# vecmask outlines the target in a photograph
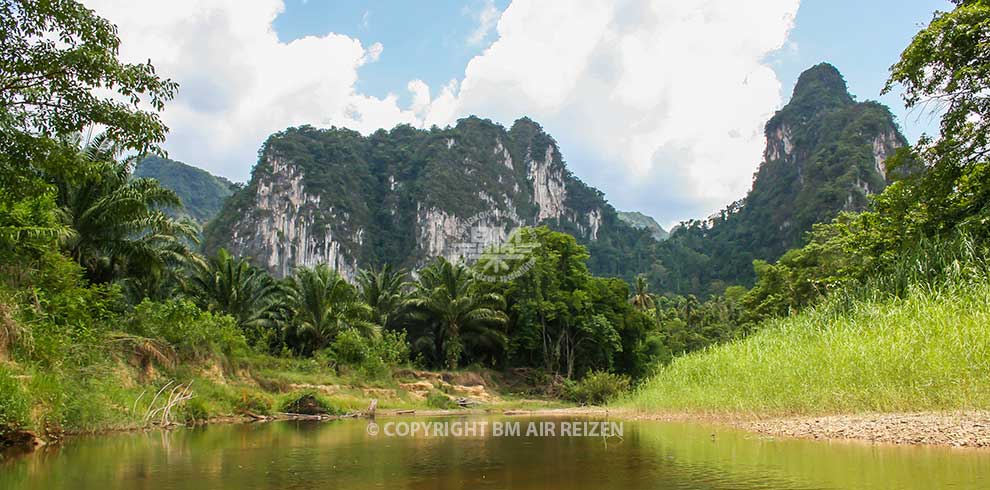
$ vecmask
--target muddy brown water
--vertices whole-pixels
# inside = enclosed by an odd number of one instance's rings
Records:
[[[990,488],[990,451],[931,447],[908,447],[766,438],[736,430],[704,424],[574,418],[467,417],[463,418],[380,418],[372,429],[366,420],[223,425],[160,432],[130,433],[73,438],[60,446],[0,462],[0,489],[173,489],[177,490],[242,489],[601,489],[969,489]]]

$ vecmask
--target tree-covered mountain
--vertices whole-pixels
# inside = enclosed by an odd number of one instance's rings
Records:
[[[412,268],[435,256],[457,259],[465,246],[476,242],[469,229],[481,227],[488,233],[504,236],[516,226],[544,224],[575,236],[591,250],[590,268],[595,274],[628,277],[650,266],[653,240],[649,232],[624,224],[600,192],[578,180],[566,167],[557,144],[538,124],[524,117],[509,128],[471,116],[448,128],[421,130],[405,125],[364,136],[348,129],[291,128],[270,137],[263,146],[248,186],[233,195],[205,234],[208,251],[223,247],[250,258],[281,276],[300,266],[326,262],[349,277],[359,268],[387,263]]]
[[[137,178],[152,178],[158,180],[162,186],[176,192],[183,204],[183,209],[173,214],[186,214],[199,223],[204,224],[215,216],[221,209],[225,200],[235,192],[237,186],[223,177],[215,176],[199,168],[180,162],[155,156],[149,156],[141,161],[135,169],[133,175]]]
[[[556,142],[536,123],[524,117],[508,128],[471,116],[448,128],[423,130],[404,125],[365,136],[347,129],[291,128],[270,137],[264,145],[248,186],[234,194],[207,232],[207,250],[225,247],[283,275],[299,266],[327,262],[348,276],[360,267],[387,263],[415,268],[434,255],[456,259],[464,242],[471,242],[466,230],[481,222],[491,234],[504,235],[514,226],[544,224],[577,237],[591,251],[590,269],[594,274],[632,279],[636,274],[647,272],[657,292],[704,294],[721,291],[729,285],[752,285],[754,260],[774,261],[789,249],[800,246],[813,224],[829,221],[842,211],[858,211],[868,206],[867,196],[882,191],[888,184],[885,160],[906,143],[887,108],[876,102],[856,103],[839,71],[824,63],[801,74],[790,101],[766,125],[767,147],[749,195],[710,218],[682,223],[661,243],[665,233],[654,220],[639,213],[617,213],[599,191],[584,184],[567,169]]]
[[[662,241],[668,238],[670,233],[657,223],[654,218],[637,211],[618,211],[618,215],[621,220],[636,228],[649,230],[655,240]]]
[[[746,197],[704,221],[690,221],[674,230],[670,238],[657,247],[657,260],[650,274],[652,281],[663,291],[700,294],[719,291],[733,284],[751,285],[754,279],[753,260],[774,261],[789,249],[801,246],[812,225],[829,221],[842,211],[858,211],[867,207],[869,195],[881,192],[889,184],[885,160],[908,143],[899,131],[888,108],[876,102],[857,103],[849,93],[842,75],[830,64],[823,63],[808,70],[800,76],[789,103],[776,113],[766,126],[767,143],[763,161],[754,178],[753,187]]]

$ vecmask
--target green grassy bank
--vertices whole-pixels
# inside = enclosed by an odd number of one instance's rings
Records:
[[[620,404],[645,411],[680,411],[754,413],[765,415],[804,415],[838,413],[916,411],[990,408],[990,282],[982,281],[975,284],[931,290],[912,289],[904,298],[879,301],[844,301],[836,299],[797,315],[769,322],[760,331],[748,338],[677,358]]]
[[[231,363],[218,359],[186,364],[164,371],[143,369],[119,360],[90,364],[79,370],[66,367],[55,373],[37,367],[0,362],[0,419],[5,430],[24,428],[52,441],[62,435],[157,427],[164,421],[161,410],[171,396],[187,390],[189,399],[176,404],[167,417],[169,424],[192,424],[232,420],[246,416],[271,415],[281,412],[314,413],[299,409],[299,399],[307,400],[307,409],[331,415],[341,415],[365,410],[372,399],[378,400],[378,410],[415,409],[458,409],[455,399],[463,397],[475,400],[480,408],[551,408],[565,405],[559,402],[529,397],[511,390],[499,373],[483,370],[438,373],[399,368],[375,376],[356,371],[341,373],[310,360],[283,359],[265,356],[254,356]]]

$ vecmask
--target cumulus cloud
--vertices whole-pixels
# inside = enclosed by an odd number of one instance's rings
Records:
[[[377,61],[384,48],[379,42],[366,47],[360,41],[343,35],[310,36],[287,43],[279,41],[271,23],[284,8],[282,0],[173,0],[169,2],[138,2],[131,0],[85,0],[88,6],[118,25],[122,41],[121,57],[134,61],[152,60],[158,72],[181,83],[177,98],[168,105],[163,117],[171,129],[166,147],[171,156],[239,180],[245,179],[256,160],[257,150],[268,135],[294,125],[345,126],[367,132],[402,122],[417,123],[412,112],[399,109],[395,95],[380,99],[355,92],[360,66]]]
[[[395,94],[380,99],[355,90],[360,66],[377,61],[385,47],[334,33],[280,43],[271,24],[284,7],[281,0],[174,0],[170,2],[135,2],[131,0],[86,0],[87,4],[119,25],[123,56],[136,61],[151,58],[160,72],[180,82],[180,94],[163,115],[172,130],[167,146],[172,156],[242,180],[255,160],[257,148],[267,135],[291,125],[346,126],[366,133],[403,122],[423,127],[451,124],[459,117],[474,114],[508,124],[524,114],[534,118],[556,137],[574,173],[603,190],[617,207],[648,211],[664,222],[703,216],[744,195],[762,155],[764,123],[781,104],[780,84],[765,58],[785,45],[800,0],[696,0],[587,0],[578,5],[568,0],[514,0],[502,14],[487,0],[477,15],[478,29],[469,39],[485,40],[495,28],[495,40],[467,64],[462,76],[436,88],[416,79],[405,83],[412,103],[401,107]]]
[[[497,25],[498,39],[482,54],[471,60],[453,100],[440,98],[434,102],[444,109],[427,111],[427,123],[443,123],[453,114],[482,114],[507,123],[524,113],[539,121],[562,143],[563,153],[578,175],[604,189],[618,207],[645,209],[664,221],[701,217],[744,195],[762,155],[764,123],[781,104],[780,83],[764,58],[784,46],[800,0],[763,0],[755,3],[732,0],[681,1],[659,0],[648,2],[594,0],[582,3],[580,8],[565,0],[515,0],[502,14]]]

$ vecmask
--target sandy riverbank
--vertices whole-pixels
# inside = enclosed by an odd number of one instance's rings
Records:
[[[620,410],[611,410],[612,416],[651,420],[686,422],[702,422],[733,427],[767,436],[822,440],[840,440],[887,444],[910,445],[924,445],[979,448],[990,448],[990,411],[925,412],[911,413],[877,413],[821,416],[763,417],[753,414],[703,414],[681,413],[654,413]]]
[[[816,439],[850,439],[877,443],[990,448],[990,412],[974,411],[944,413],[936,412],[893,414],[837,415],[833,416],[789,418],[742,422],[733,425],[765,435]]]

